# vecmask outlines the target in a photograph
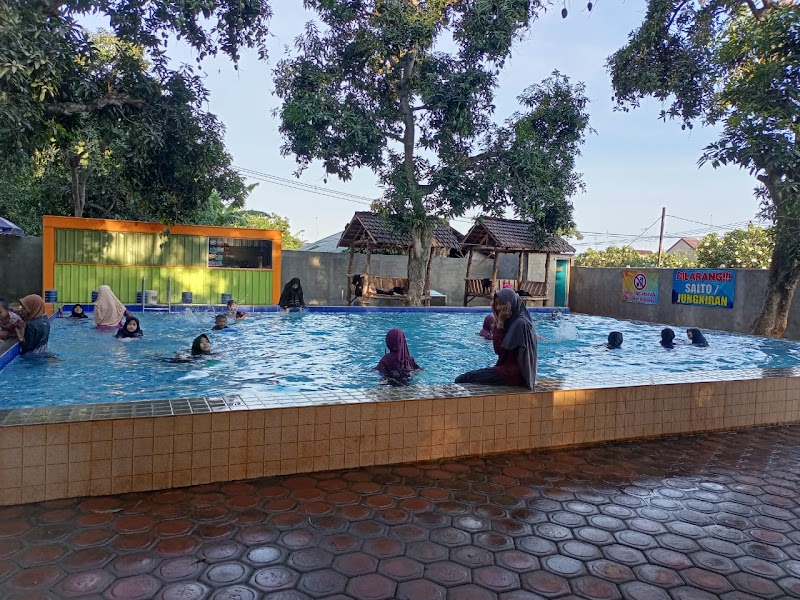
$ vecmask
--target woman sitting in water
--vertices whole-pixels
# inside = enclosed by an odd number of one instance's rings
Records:
[[[671,328],[664,328],[661,332],[661,339],[660,344],[663,348],[670,349],[674,349],[675,345],[674,343],[675,333]]]
[[[493,314],[492,314],[485,317],[481,331],[476,334],[485,339],[489,340],[493,340],[493,332],[496,325],[496,320]]]
[[[138,318],[132,316],[127,318],[124,326],[118,330],[115,337],[120,338],[142,338],[143,335]]]
[[[511,289],[503,289],[495,293],[492,304],[496,320],[496,326],[493,332],[493,344],[498,360],[494,367],[475,370],[462,374],[455,379],[456,383],[473,383],[495,385],[523,386],[533,390],[535,385],[537,362],[537,339],[532,320],[523,300]]]
[[[606,345],[607,349],[620,349],[622,345],[623,341],[623,334],[620,332],[614,331],[609,333]]]
[[[45,304],[42,297],[34,294],[26,296],[19,300],[21,307],[17,311],[23,322],[18,325],[16,331],[20,346],[21,354],[43,353],[47,352],[47,345],[49,340],[50,326],[49,320],[45,313]]]
[[[703,334],[700,329],[696,328],[687,329],[687,336],[691,342],[693,346],[704,347],[708,347],[708,342]]]
[[[279,300],[279,306],[286,312],[293,308],[301,310],[305,308],[304,296],[302,286],[299,278],[293,278],[285,285]]]
[[[89,319],[85,312],[81,304],[77,303],[73,307],[71,313],[68,318],[81,319]]]
[[[388,331],[385,340],[387,351],[374,369],[383,375],[391,379],[401,381],[406,381],[412,376],[414,372],[421,369],[411,354],[408,347],[404,333],[401,329],[395,328]]]
[[[117,297],[108,285],[101,285],[98,289],[98,296],[95,303],[93,316],[95,326],[101,328],[120,328],[123,317],[131,317],[131,314]]]

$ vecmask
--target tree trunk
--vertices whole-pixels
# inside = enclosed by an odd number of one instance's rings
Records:
[[[760,315],[756,319],[751,327],[751,333],[772,337],[782,337],[787,327],[789,313],[795,291],[800,280],[800,262],[791,258],[791,253],[784,248],[780,236],[777,236],[772,256],[768,282]]]
[[[422,306],[423,302],[427,267],[431,252],[433,233],[431,229],[427,228],[415,228],[411,232],[413,243],[409,250],[407,304],[409,306]]]
[[[66,163],[70,171],[71,177],[71,190],[75,217],[82,217],[86,203],[86,184],[93,171],[93,167],[87,167],[85,171],[80,172],[81,155],[70,154],[66,156]]]

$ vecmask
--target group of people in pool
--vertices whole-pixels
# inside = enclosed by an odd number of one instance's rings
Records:
[[[708,342],[701,330],[697,328],[688,328],[687,335],[691,345],[698,347],[708,347]],[[666,349],[673,349],[676,347],[674,330],[670,328],[664,328],[661,332],[661,336],[660,345]],[[623,341],[623,334],[617,331],[613,331],[609,334],[605,347],[609,349],[621,349]]]

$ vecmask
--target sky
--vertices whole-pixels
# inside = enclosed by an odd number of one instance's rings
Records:
[[[568,3],[569,17],[563,20],[558,5],[540,17],[517,45],[499,80],[495,117],[499,123],[517,109],[516,97],[527,87],[544,79],[555,69],[587,86],[591,125],[597,132],[589,136],[577,164],[587,190],[573,198],[575,220],[585,239],[573,242],[579,252],[591,247],[630,243],[636,248],[657,249],[661,207],[667,212],[665,250],[682,235],[698,236],[738,225],[753,219],[758,207],[753,195],[755,181],[747,173],[732,167],[698,169],[697,162],[703,147],[716,138],[716,130],[707,128],[682,131],[679,123],[659,121],[660,104],[646,100],[639,109],[627,113],[614,111],[610,79],[605,67],[606,58],[625,43],[627,36],[642,20],[645,7],[644,0],[615,1],[597,0],[591,13],[582,4]],[[260,62],[254,52],[244,52],[238,71],[226,57],[203,61],[210,98],[208,109],[224,122],[226,143],[237,167],[365,198],[378,198],[382,192],[374,175],[368,171],[357,172],[351,181],[324,180],[324,171],[318,163],[304,172],[298,181],[294,176],[297,166],[292,156],[282,157],[278,119],[271,114],[281,101],[273,94],[272,72],[279,60],[293,50],[295,39],[314,14],[303,9],[301,1],[273,0],[269,62]],[[312,241],[341,231],[355,210],[367,210],[366,205],[261,181],[248,200],[248,208],[284,215],[304,240]],[[188,49],[177,46],[167,52],[174,61],[195,62]],[[470,228],[469,219],[455,221],[451,224],[464,233]]]

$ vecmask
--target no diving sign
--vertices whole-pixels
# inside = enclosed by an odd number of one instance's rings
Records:
[[[632,270],[623,270],[622,293],[622,302],[649,304],[658,304],[659,278],[659,271]]]

